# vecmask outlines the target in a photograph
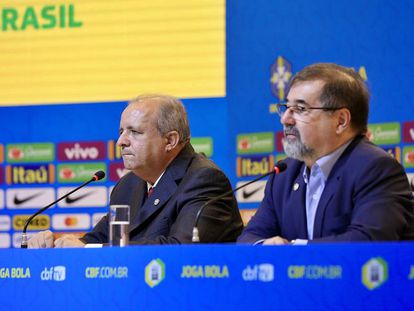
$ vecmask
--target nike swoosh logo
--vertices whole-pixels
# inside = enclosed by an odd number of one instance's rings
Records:
[[[88,192],[90,193],[86,193],[77,197],[71,197],[69,196],[65,198],[65,202],[68,204],[72,204],[92,194],[92,192]]]
[[[264,187],[262,186],[261,186],[257,188],[249,192],[248,192],[245,190],[243,190],[242,195],[243,199],[247,199],[259,191]]]
[[[13,201],[15,205],[20,205],[33,199],[41,195],[42,193],[41,191],[40,193],[36,193],[27,197],[23,198],[18,198],[16,194],[14,197],[14,199]]]

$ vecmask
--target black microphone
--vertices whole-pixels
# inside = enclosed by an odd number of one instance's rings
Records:
[[[103,171],[97,171],[92,178],[78,187],[48,205],[40,209],[27,219],[27,220],[23,229],[22,235],[21,248],[27,248],[28,246],[27,233],[26,235],[27,228],[30,222],[38,215],[42,213],[49,208],[63,199],[67,197],[71,194],[82,188],[90,183],[94,181],[102,180],[105,176],[105,172]]]
[[[210,204],[221,199],[226,196],[230,194],[232,194],[243,188],[264,178],[270,175],[274,174],[278,174],[286,170],[287,166],[285,162],[279,162],[274,166],[273,170],[247,183],[225,193],[209,200],[201,206],[197,213],[195,220],[195,223],[193,229],[192,238],[192,242],[196,243],[200,242],[198,226],[198,222],[205,207]]]

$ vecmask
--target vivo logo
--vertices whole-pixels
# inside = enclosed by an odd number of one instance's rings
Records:
[[[120,168],[116,170],[117,175],[120,179],[121,178],[129,172],[129,170],[125,169],[120,169]]]
[[[109,180],[112,181],[116,182],[118,181],[125,175],[130,171],[126,169],[125,169],[123,164],[122,162],[118,162],[116,163],[110,163],[109,166]]]
[[[74,148],[69,148],[65,149],[65,153],[68,159],[75,159],[80,160],[80,159],[84,160],[89,159],[95,159],[97,158],[99,154],[98,149],[93,147],[89,148],[81,148],[79,144],[75,144]]]
[[[63,161],[71,161],[94,160],[101,160],[105,158],[105,144],[102,142],[80,142],[78,143],[61,143],[57,145],[58,160]]]
[[[46,268],[41,272],[41,280],[46,281],[64,281],[66,278],[66,267],[64,266],[54,266],[56,267]]]

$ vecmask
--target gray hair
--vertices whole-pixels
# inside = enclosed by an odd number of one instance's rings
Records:
[[[183,104],[179,99],[169,95],[155,94],[147,94],[143,95],[140,95],[130,103],[153,101],[157,102],[159,104],[158,115],[156,118],[156,125],[157,129],[161,135],[165,135],[171,131],[177,131],[180,137],[179,142],[181,144],[187,144],[190,140],[190,133],[189,124],[188,120],[187,113]]]

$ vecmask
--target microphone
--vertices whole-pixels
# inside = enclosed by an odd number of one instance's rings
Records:
[[[286,170],[287,166],[285,162],[279,162],[274,166],[273,170],[251,181],[225,193],[209,200],[202,205],[198,211],[195,219],[195,223],[193,229],[192,238],[192,242],[196,243],[200,242],[198,226],[198,222],[205,207],[214,202],[217,201],[230,194],[232,194],[243,188],[264,178],[270,175],[274,174],[278,174]]]
[[[40,209],[28,218],[26,222],[25,223],[22,234],[21,248],[27,248],[28,246],[27,233],[26,233],[29,223],[38,215],[42,213],[53,205],[57,203],[71,194],[77,191],[90,183],[94,181],[102,180],[105,176],[105,172],[103,171],[97,171],[93,176],[92,178],[73,190],[69,192],[55,201],[44,207]]]

